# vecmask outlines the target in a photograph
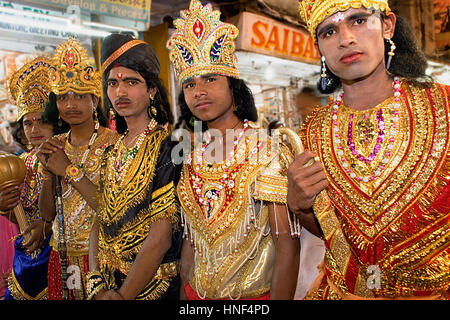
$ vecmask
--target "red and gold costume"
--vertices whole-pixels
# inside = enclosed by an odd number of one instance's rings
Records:
[[[450,198],[450,160],[449,156],[450,140],[450,108],[448,98],[450,88],[439,84],[433,84],[425,88],[404,81],[399,89],[400,94],[399,101],[392,97],[372,109],[364,111],[355,111],[341,104],[339,108],[334,108],[335,102],[316,110],[304,124],[301,134],[306,148],[318,154],[327,174],[330,184],[326,192],[320,193],[314,205],[314,210],[325,237],[326,253],[321,275],[307,297],[312,299],[421,298],[441,299],[449,297],[450,273],[450,230],[449,226]]]
[[[303,125],[301,133],[305,148],[317,153],[325,169],[330,186],[317,196],[313,209],[324,235],[326,250],[322,271],[306,298],[319,299],[436,299],[449,298],[450,272],[450,230],[449,226],[450,200],[450,170],[449,155],[450,139],[449,88],[438,84],[413,85],[405,80],[394,78],[393,85],[395,95],[369,110],[357,111],[346,107],[341,95],[327,106],[317,109]],[[388,0],[326,0],[303,1],[299,2],[300,15],[307,23],[310,32],[314,36],[318,25],[331,15],[353,8],[363,8],[390,13]]]

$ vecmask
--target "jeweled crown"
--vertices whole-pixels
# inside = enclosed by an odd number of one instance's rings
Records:
[[[173,65],[177,77],[180,83],[193,76],[212,73],[238,78],[239,74],[237,64],[237,59],[235,55],[235,40],[239,33],[238,28],[231,24],[220,21],[220,11],[214,11],[211,4],[203,6],[199,0],[191,0],[189,9],[180,12],[181,18],[175,20],[174,23],[176,29],[170,38],[167,43],[167,48],[171,51],[169,57]]]
[[[18,116],[17,121],[19,121],[25,114],[33,112],[43,112],[45,108],[45,103],[48,99],[48,96],[51,91],[50,80],[49,74],[52,68],[51,61],[48,57],[40,56],[26,63],[19,69],[10,76],[7,82],[8,95],[11,103],[17,106],[18,110]]]
[[[101,76],[89,62],[89,57],[86,49],[76,41],[71,38],[69,40],[61,44],[56,48],[52,59],[53,69],[51,80],[52,92],[58,95],[64,94],[70,91],[81,94],[91,93],[98,97],[101,97]]]
[[[351,8],[359,8],[364,7],[368,9],[372,8],[378,10],[388,12],[390,11],[388,0],[299,0],[299,10],[301,18],[307,25],[308,29],[314,38],[316,37],[316,27],[328,17],[339,11],[345,11]]]

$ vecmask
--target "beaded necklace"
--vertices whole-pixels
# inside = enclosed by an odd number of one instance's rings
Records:
[[[224,172],[221,178],[219,188],[221,190],[227,186],[231,189],[235,188],[234,187],[234,180],[229,177],[230,172],[230,168],[235,161],[236,148],[244,134],[249,125],[248,119],[245,119],[243,128],[239,134],[238,138],[234,140],[233,145],[233,149],[230,153],[230,158],[227,160],[225,162]],[[210,141],[206,141],[202,146],[201,151],[200,158],[195,168],[195,189],[201,204],[210,206],[210,205],[213,200],[217,200],[218,192],[214,192],[210,190],[206,195],[206,199],[202,194],[201,183],[201,178],[199,177],[199,173],[204,161],[204,153]]]
[[[98,135],[98,130],[100,125],[98,121],[95,122],[94,130],[90,138],[87,149],[85,151],[83,154],[80,165],[79,166],[80,169],[84,169],[83,168],[86,162],[88,156],[90,152],[91,148],[95,141]],[[67,134],[67,137],[69,137],[71,133],[71,129]],[[78,162],[78,159],[76,158],[73,159],[74,162]]]
[[[342,139],[339,132],[338,121],[338,110],[342,104],[343,92],[339,95],[333,107],[333,117],[332,115],[334,139],[333,140],[337,150],[337,154],[342,166],[351,178],[357,181],[366,183],[374,180],[381,175],[391,156],[391,152],[394,147],[395,138],[394,137],[397,133],[397,126],[400,104],[400,89],[401,85],[398,77],[395,77],[393,83],[393,87],[395,91],[394,96],[394,102],[393,106],[394,110],[394,117],[392,117],[392,130],[390,131],[391,137],[387,146],[387,150],[384,155],[382,163],[371,175],[361,176],[357,175],[353,169],[354,164],[350,163],[344,156],[344,147],[342,144]],[[381,150],[381,146],[385,138],[385,121],[382,108],[377,111],[378,133],[376,143],[370,154],[366,157],[357,151],[353,138],[354,120],[355,116],[352,112],[349,116],[349,120],[347,128],[347,142],[346,144],[355,160],[361,162],[367,165],[373,161]]]
[[[129,130],[123,135],[118,140],[115,145],[113,150],[114,160],[115,158],[114,169],[116,170],[109,170],[108,179],[110,183],[116,184],[126,176],[129,168],[131,164],[135,158],[142,144],[146,138],[153,130],[158,124],[155,119],[151,119],[145,130],[139,134],[138,138],[135,144],[132,148],[126,148],[123,141],[126,136]],[[123,148],[119,152],[119,148]]]

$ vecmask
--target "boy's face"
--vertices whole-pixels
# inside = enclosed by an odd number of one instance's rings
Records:
[[[148,88],[145,79],[138,72],[125,67],[120,66],[112,68],[109,73],[107,81],[107,95],[117,113],[125,118],[142,114],[147,114],[147,108],[149,107],[150,99],[152,99],[156,93],[156,88]]]
[[[207,74],[190,78],[185,81],[182,86],[186,103],[193,115],[203,121],[213,121],[221,117],[227,113],[233,112],[234,106],[232,91],[229,85],[227,77],[215,74]]]
[[[369,76],[378,68],[385,68],[385,39],[393,36],[395,25],[395,18],[391,19],[381,19],[379,12],[362,8],[356,9],[352,8],[344,12],[338,12],[324,20],[317,28],[317,39],[319,50],[325,57],[328,68],[343,81],[353,81],[365,78]]]

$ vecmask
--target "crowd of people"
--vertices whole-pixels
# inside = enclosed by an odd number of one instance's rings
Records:
[[[15,241],[12,271],[8,279],[4,300],[193,300],[390,299],[449,299],[450,273],[450,124],[449,87],[435,82],[425,74],[427,62],[404,19],[390,11],[388,0],[299,0],[300,17],[305,21],[323,59],[317,89],[331,98],[303,116],[300,133],[280,127],[269,133],[258,125],[258,112],[250,89],[240,77],[234,43],[242,30],[220,20],[220,12],[197,0],[193,0],[174,22],[176,29],[166,43],[170,59],[181,90],[177,101],[182,114],[177,125],[182,134],[173,135],[174,120],[166,89],[159,77],[161,64],[150,44],[123,34],[111,34],[101,43],[101,68],[91,66],[86,49],[72,38],[60,44],[51,56],[40,56],[21,67],[8,80],[9,96],[18,109],[18,125],[27,141],[22,158],[27,169],[23,185],[0,189],[0,211],[12,223],[17,223],[14,207],[23,206],[27,225]],[[279,139],[286,132],[288,140]]]

